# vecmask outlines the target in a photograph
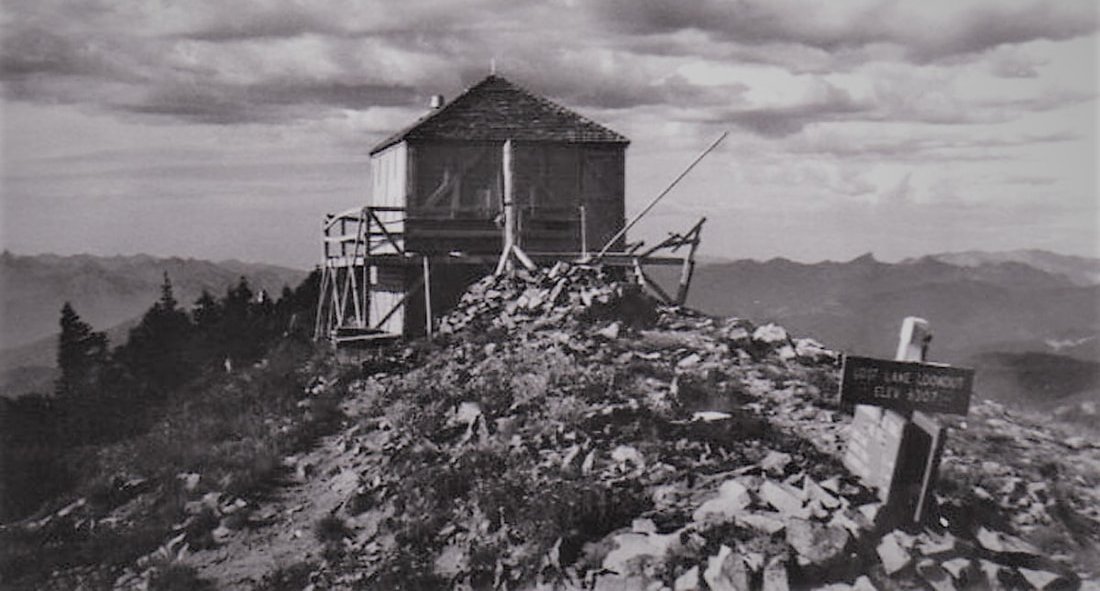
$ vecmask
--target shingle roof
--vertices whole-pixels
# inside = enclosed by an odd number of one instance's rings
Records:
[[[409,127],[382,141],[371,150],[373,154],[404,140],[451,140],[502,141],[506,140],[581,143],[609,143],[628,144],[629,139],[548,99],[534,94],[497,75],[491,75],[465,91],[446,105],[429,113]]]

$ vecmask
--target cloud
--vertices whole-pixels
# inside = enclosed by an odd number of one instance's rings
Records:
[[[869,113],[872,109],[871,105],[855,100],[847,91],[826,83],[822,94],[805,102],[788,106],[784,106],[731,110],[716,116],[715,121],[727,121],[760,135],[778,137],[790,135],[802,130],[808,124],[817,122],[842,120],[856,117],[861,114]]]
[[[405,0],[399,4],[345,0],[305,4],[270,0],[246,3],[197,2],[159,7],[92,0],[86,3],[46,0],[15,4],[4,26],[0,73],[9,99],[95,105],[121,113],[223,124],[323,119],[345,109],[423,104],[429,94],[462,88],[487,73],[489,61],[495,58],[504,73],[574,107],[617,110],[663,106],[665,115],[697,123],[728,122],[767,137],[785,137],[817,122],[863,120],[965,123],[979,116],[1011,117],[1013,110],[1035,108],[1020,102],[981,112],[962,101],[906,83],[907,72],[900,72],[872,92],[857,92],[826,80],[799,100],[751,100],[748,96],[770,81],[752,77],[715,84],[682,74],[689,65],[763,64],[795,74],[863,70],[867,64],[893,56],[920,61],[940,61],[1031,40],[1069,38],[1096,27],[1089,3],[1037,4],[1031,1],[928,10],[892,3],[855,1],[826,9],[785,0],[685,0],[681,2],[602,0],[571,7],[569,2],[466,0],[443,7],[427,0]],[[1001,52],[990,68],[997,75],[1033,75],[1039,64],[1025,53]]]
[[[912,201],[914,190],[912,186],[912,173],[906,173],[893,188],[888,191],[883,195],[882,204],[894,206],[907,204]]]
[[[792,0],[685,0],[671,4],[660,0],[598,0],[591,4],[593,16],[608,28],[630,35],[666,35],[686,30],[702,31],[714,39],[747,45],[790,44],[805,46],[834,53],[846,50],[872,50],[881,45],[898,46],[907,58],[919,62],[931,62],[979,53],[999,46],[1023,43],[1037,39],[1064,40],[1086,35],[1097,29],[1097,8],[1091,0],[1081,0],[1053,3],[1036,1],[993,3],[961,2],[939,3],[890,3],[864,2],[830,3],[826,12],[823,5],[810,5]]]

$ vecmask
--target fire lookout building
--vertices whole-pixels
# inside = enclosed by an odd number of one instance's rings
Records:
[[[431,315],[451,308],[469,285],[502,264],[514,245],[525,263],[578,259],[602,247],[624,227],[625,155],[628,138],[496,75],[490,75],[447,103],[433,98],[433,109],[414,124],[379,143],[370,152],[371,190],[367,206],[324,218],[324,264],[317,324],[318,337],[327,335],[337,343],[396,335],[431,334]],[[612,248],[621,250],[624,238],[618,237]]]

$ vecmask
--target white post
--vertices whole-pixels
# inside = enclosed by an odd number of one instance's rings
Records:
[[[929,322],[924,319],[910,316],[904,319],[899,338],[899,342],[895,358],[898,361],[906,361],[925,362],[929,344],[932,338]]]
[[[504,216],[505,245],[503,251],[503,256],[510,256],[512,247],[518,243],[516,236],[517,230],[516,207],[516,199],[513,174],[514,170],[513,145],[512,140],[507,140],[504,144],[502,153]],[[512,265],[508,263],[508,270]]]

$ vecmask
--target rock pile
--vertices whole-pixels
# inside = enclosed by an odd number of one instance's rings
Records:
[[[514,329],[523,324],[533,324],[537,327],[552,325],[562,326],[570,321],[584,321],[613,317],[637,324],[651,324],[655,317],[656,302],[644,295],[637,284],[612,277],[611,273],[599,267],[583,266],[561,262],[546,270],[529,271],[521,269],[510,275],[488,276],[471,286],[461,299],[457,307],[440,321],[439,331],[444,334],[454,333],[469,327]]]
[[[359,488],[347,505],[349,524],[369,524],[367,533],[347,541],[347,556],[357,556],[354,569],[346,562],[329,564],[332,585],[420,585],[464,588],[735,589],[825,586],[868,589],[917,586],[947,589],[976,585],[1077,585],[1077,577],[1065,567],[1017,544],[1011,536],[943,528],[884,531],[876,495],[849,476],[839,463],[847,418],[835,401],[837,354],[808,339],[792,339],[782,327],[708,318],[683,309],[659,306],[634,286],[602,270],[561,264],[547,271],[487,278],[474,286],[441,324],[441,348],[416,370],[372,381],[363,394],[376,402],[344,447],[359,451]],[[992,550],[993,538],[1010,550]]]

